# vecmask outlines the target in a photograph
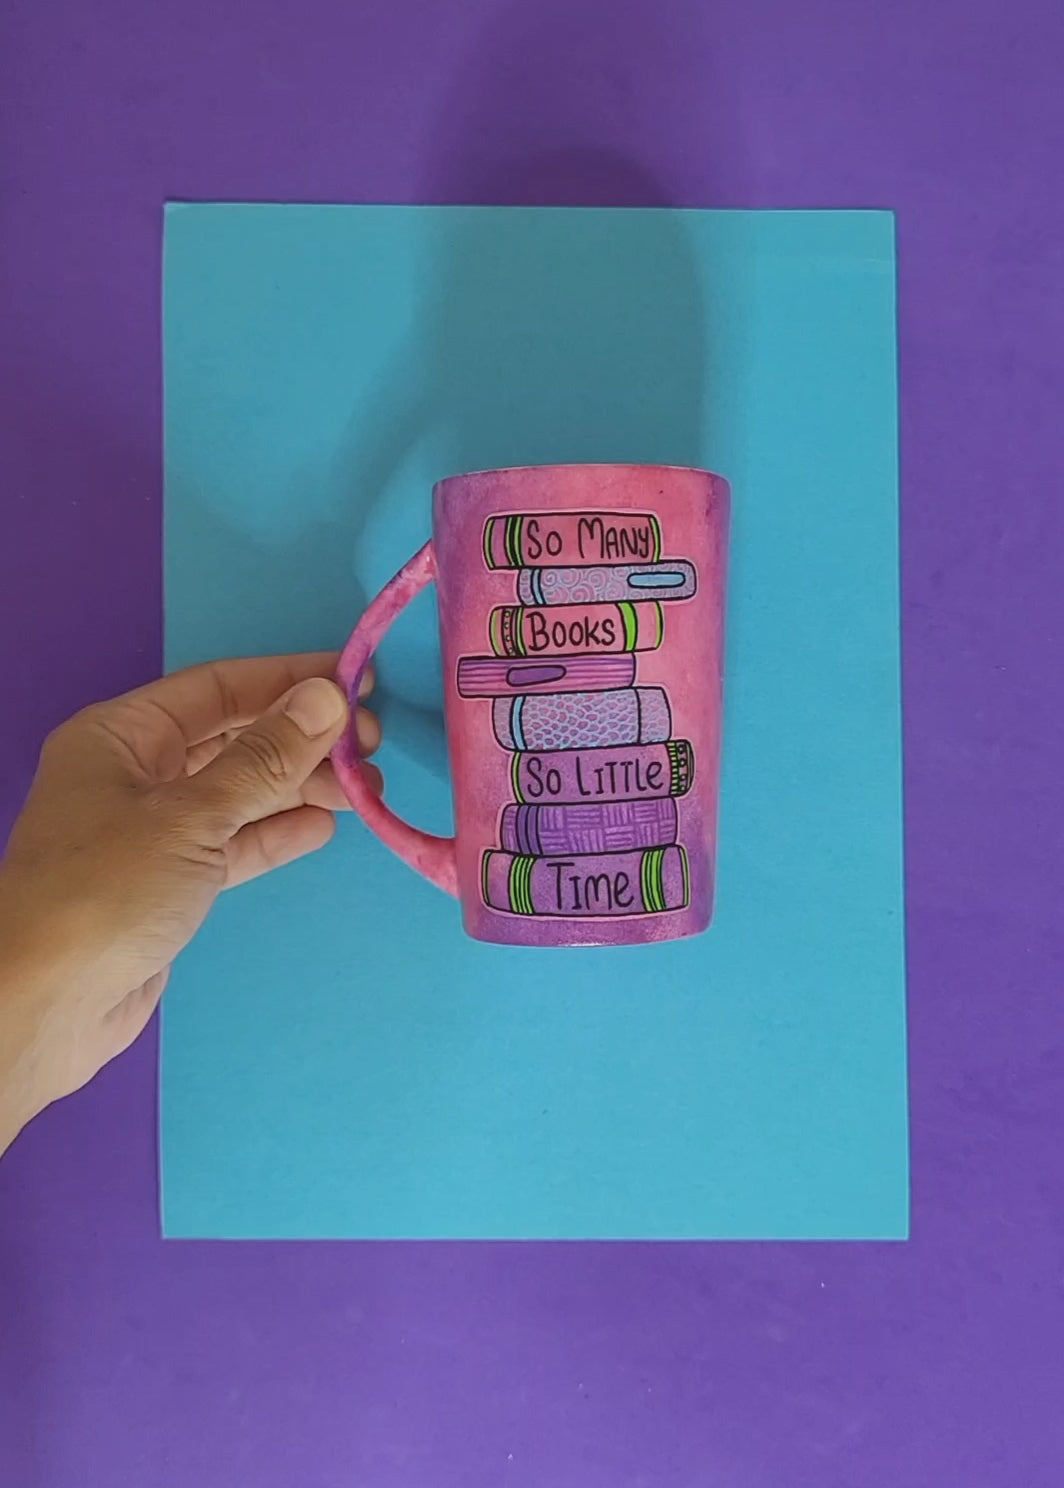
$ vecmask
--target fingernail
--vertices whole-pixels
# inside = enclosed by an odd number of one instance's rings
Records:
[[[284,707],[285,715],[291,719],[306,737],[315,738],[331,729],[342,718],[345,708],[343,695],[335,685],[323,678],[312,678],[297,685],[289,694]]]

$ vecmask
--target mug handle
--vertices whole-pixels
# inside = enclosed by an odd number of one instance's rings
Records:
[[[430,541],[388,582],[368,607],[341,653],[335,679],[352,704],[351,723],[332,751],[332,765],[347,799],[366,825],[403,861],[443,891],[458,897],[456,844],[454,838],[441,838],[412,827],[390,810],[369,786],[357,747],[355,717],[360,682],[386,632],[402,610],[438,576],[434,547]]]

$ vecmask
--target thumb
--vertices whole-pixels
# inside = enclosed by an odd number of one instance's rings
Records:
[[[245,825],[298,805],[300,789],[340,736],[348,718],[348,705],[339,687],[324,678],[310,678],[293,687],[256,722],[247,728],[189,782],[198,800],[217,812],[229,835]]]

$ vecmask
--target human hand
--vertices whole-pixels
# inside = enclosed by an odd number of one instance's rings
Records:
[[[44,744],[37,774],[0,866],[0,1153],[27,1120],[49,1103],[79,1088],[141,1033],[159,1001],[173,960],[200,927],[219,892],[317,849],[332,836],[335,810],[346,804],[326,757],[349,720],[346,699],[329,678],[337,658],[332,652],[215,662],[179,672],[111,701],[89,707],[58,728]],[[373,753],[381,736],[376,719],[360,707],[356,725],[363,754]],[[367,766],[379,789],[380,773]]]

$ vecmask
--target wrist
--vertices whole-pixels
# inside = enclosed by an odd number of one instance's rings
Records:
[[[0,1154],[8,1147],[26,1124],[50,1102],[41,1082],[41,1055],[54,988],[62,978],[62,937],[43,923],[41,916],[28,912],[27,901],[7,868],[0,866]]]

